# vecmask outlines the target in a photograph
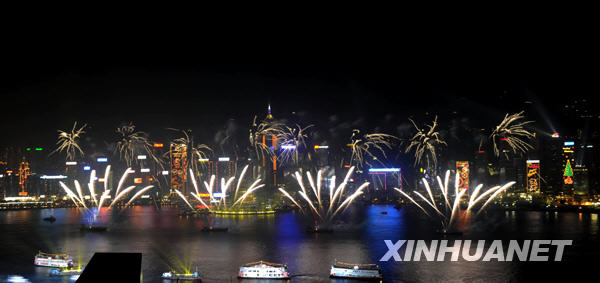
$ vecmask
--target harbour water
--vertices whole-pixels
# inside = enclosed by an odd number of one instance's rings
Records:
[[[95,252],[142,252],[142,282],[161,282],[160,273],[172,270],[179,272],[198,270],[205,278],[203,282],[239,282],[236,276],[239,267],[245,263],[260,260],[287,264],[293,276],[291,282],[353,282],[328,278],[330,265],[336,260],[360,263],[378,263],[382,269],[385,282],[497,282],[524,281],[565,275],[565,271],[573,272],[569,277],[586,276],[574,271],[584,263],[600,258],[600,243],[598,214],[566,212],[508,211],[490,212],[477,222],[463,227],[468,231],[458,239],[488,240],[563,239],[573,240],[573,246],[566,247],[562,262],[502,262],[460,261],[378,262],[388,249],[383,240],[415,239],[422,240],[440,239],[435,222],[405,208],[397,209],[390,205],[373,205],[360,208],[356,206],[337,224],[333,233],[309,234],[304,231],[310,221],[293,212],[261,216],[213,216],[179,217],[175,207],[133,207],[119,211],[102,211],[97,221],[110,227],[108,232],[93,233],[80,231],[80,225],[90,218],[81,209],[69,208],[0,211],[0,280],[14,274],[22,275],[34,282],[70,282],[68,278],[49,278],[49,268],[33,266],[33,258],[38,251],[71,254],[76,263],[86,264]],[[228,232],[201,232],[206,225],[230,227]],[[52,214],[57,220],[52,223],[41,220]]]

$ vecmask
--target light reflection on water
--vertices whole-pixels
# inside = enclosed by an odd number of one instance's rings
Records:
[[[12,274],[20,274],[35,282],[60,282],[62,280],[48,277],[49,268],[33,267],[33,258],[38,250],[49,252],[65,252],[71,254],[76,262],[85,264],[95,252],[139,252],[143,253],[142,266],[144,282],[161,282],[160,274],[171,269],[180,272],[197,270],[206,277],[204,282],[239,282],[236,277],[239,266],[245,263],[262,260],[287,264],[293,276],[291,282],[352,282],[328,279],[330,265],[335,260],[360,263],[377,263],[382,267],[385,281],[399,281],[416,282],[420,281],[503,282],[523,279],[524,270],[546,269],[544,265],[522,264],[518,262],[410,262],[377,262],[388,249],[382,240],[419,239],[439,239],[440,235],[435,234],[435,223],[413,212],[387,205],[378,205],[349,211],[333,234],[308,234],[303,231],[310,221],[294,213],[263,216],[217,216],[179,217],[175,208],[135,207],[120,211],[102,210],[95,221],[99,225],[109,225],[109,231],[104,233],[81,233],[78,226],[88,221],[92,213],[83,213],[77,209],[55,209],[8,211],[0,212],[0,279]],[[582,249],[592,255],[600,254],[598,242],[599,223],[597,214],[510,211],[484,214],[476,223],[466,224],[464,239],[572,239],[578,247],[565,250],[565,261],[577,261],[577,255]],[[205,225],[230,227],[228,232],[200,232]],[[45,217],[53,215],[58,219],[53,224],[41,220]]]

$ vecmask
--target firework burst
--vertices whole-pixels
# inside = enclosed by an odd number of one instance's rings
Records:
[[[196,173],[198,170],[198,163],[202,167],[206,166],[206,162],[197,162],[200,160],[206,160],[209,156],[208,152],[213,152],[212,148],[204,144],[195,144],[193,136],[191,134],[191,130],[183,130],[171,128],[167,129],[179,132],[183,134],[183,137],[177,138],[171,141],[172,144],[177,144],[185,146],[186,160],[190,161],[190,169],[193,169]],[[165,157],[169,157],[174,153],[171,151],[176,149],[172,148],[164,154]]]
[[[497,158],[500,154],[500,147],[503,141],[515,153],[523,154],[534,147],[529,143],[534,137],[535,135],[523,128],[534,121],[519,121],[525,118],[524,111],[510,115],[506,114],[503,120],[493,131],[489,137],[492,140],[494,151]]]
[[[120,158],[125,162],[128,167],[132,166],[134,162],[138,161],[137,156],[139,154],[143,154],[148,156],[162,168],[163,168],[163,163],[161,159],[153,153],[153,144],[149,141],[145,132],[135,131],[135,125],[128,123],[130,124],[119,127],[116,131],[120,136],[120,140],[116,144],[116,151],[118,151]]]
[[[419,199],[423,201],[430,210],[429,211],[418,203],[413,197],[398,188],[394,188],[419,208],[428,216],[433,217],[432,214],[439,217],[442,227],[445,231],[449,231],[454,223],[461,199],[465,196],[466,190],[459,190],[459,183],[460,177],[458,173],[455,175],[454,190],[452,193],[449,189],[450,171],[446,171],[444,182],[438,175],[437,179],[439,188],[442,197],[441,206],[436,200],[428,182],[425,178],[422,179],[428,196],[425,196],[417,191],[413,192]],[[491,188],[480,194],[483,184],[478,185],[473,192],[468,201],[466,212],[470,213],[475,206],[481,201],[486,200],[484,204],[477,210],[476,215],[480,213],[494,198],[515,184],[515,182],[510,182],[502,186],[496,186]],[[452,198],[451,194],[455,195]]]
[[[274,136],[278,138],[286,135],[286,126],[282,123],[272,120],[264,120],[260,122],[257,122],[257,116],[254,116],[253,122],[249,131],[249,140],[252,150],[255,151],[256,157],[261,159],[268,158],[274,156],[274,151],[270,147],[263,143],[262,137],[270,137]]]
[[[74,160],[77,154],[83,155],[84,153],[79,144],[78,140],[85,131],[84,130],[88,124],[85,124],[79,128],[77,128],[77,122],[74,122],[73,128],[70,132],[58,130],[59,134],[57,143],[58,147],[50,154],[57,152],[64,152],[66,156],[66,160]]]
[[[370,165],[370,162],[364,157],[371,157],[371,159],[377,159],[373,150],[379,151],[386,159],[386,150],[392,149],[393,142],[400,139],[392,135],[380,133],[367,134],[363,135],[358,129],[354,129],[348,146],[350,146],[352,151],[350,162],[350,164],[356,164],[360,169],[365,163]]]
[[[331,222],[340,212],[344,212],[357,197],[363,194],[363,190],[369,185],[368,181],[364,183],[357,188],[355,192],[349,195],[344,198],[344,191],[347,186],[347,181],[351,176],[355,168],[353,165],[348,171],[343,181],[336,187],[336,177],[332,176],[329,181],[328,198],[322,194],[322,185],[323,181],[322,174],[322,169],[317,172],[316,182],[312,175],[308,170],[306,174],[312,193],[308,192],[304,184],[301,174],[297,171],[294,176],[301,190],[297,192],[302,199],[307,204],[307,208],[303,208],[297,200],[292,197],[289,193],[282,188],[279,188],[279,191],[290,200],[303,212],[308,211],[317,219],[323,223]]]
[[[278,158],[282,163],[290,161],[294,164],[298,166],[300,159],[300,152],[307,149],[307,145],[306,140],[308,137],[308,129],[314,127],[314,125],[310,125],[303,128],[300,125],[296,124],[296,127],[285,127],[285,132],[277,139],[281,140],[281,148],[282,150]]]
[[[410,139],[410,143],[405,151],[407,153],[414,149],[414,166],[422,164],[424,155],[426,160],[427,166],[429,168],[437,166],[439,152],[438,148],[443,145],[446,145],[446,142],[440,139],[440,135],[436,128],[438,125],[436,116],[432,125],[426,125],[429,129],[422,128],[418,127],[412,119],[409,119],[417,131],[417,133]]]

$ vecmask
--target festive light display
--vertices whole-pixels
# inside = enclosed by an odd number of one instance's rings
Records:
[[[535,193],[540,192],[540,164],[539,160],[527,160],[527,191]]]
[[[469,165],[468,161],[457,161],[456,164],[456,171],[459,175],[459,189],[468,189],[469,187]]]

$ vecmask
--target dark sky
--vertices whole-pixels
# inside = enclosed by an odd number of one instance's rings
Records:
[[[108,49],[56,46],[46,49],[29,46],[6,55],[0,82],[2,145],[53,145],[57,129],[67,129],[75,121],[89,123],[88,132],[109,137],[120,123],[132,121],[141,130],[152,132],[166,127],[191,128],[208,139],[231,118],[246,126],[255,114],[264,115],[267,103],[271,103],[274,115],[279,118],[290,118],[293,112],[301,114],[302,122],[319,124],[334,115],[345,121],[364,119],[366,127],[375,128],[386,116],[397,124],[405,123],[410,115],[421,120],[425,112],[444,115],[457,111],[459,115],[485,124],[496,123],[505,113],[527,110],[527,117],[541,119],[539,108],[548,113],[553,125],[565,125],[557,113],[565,101],[585,97],[595,106],[597,70],[589,71],[588,57],[573,47],[530,45],[522,41],[492,40],[484,43],[438,41],[434,44],[404,48],[373,42],[350,47],[343,44],[314,43],[308,51],[305,45],[266,49],[253,45],[240,53],[230,46],[224,49],[195,50],[172,48],[138,48],[139,45],[115,44]]]

